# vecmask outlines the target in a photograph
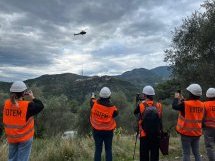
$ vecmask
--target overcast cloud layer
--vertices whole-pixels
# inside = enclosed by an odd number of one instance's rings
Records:
[[[81,74],[82,67],[85,75],[89,75],[118,74],[128,70],[141,67],[150,69],[162,65],[167,65],[163,62],[164,54],[164,50],[171,44],[171,31],[182,23],[182,19],[190,15],[196,10],[200,10],[200,5],[204,0],[179,0],[177,1],[169,0],[92,0],[88,1],[82,0],[0,0],[0,80],[5,81],[23,80],[36,77],[44,74],[71,73]],[[80,31],[84,30],[88,33],[83,36],[73,36]]]

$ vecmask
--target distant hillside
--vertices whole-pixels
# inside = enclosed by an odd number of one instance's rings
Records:
[[[170,72],[169,74],[168,67],[166,66],[161,66],[163,67],[159,67],[149,70],[144,68],[134,69],[130,71],[128,71],[120,75],[116,76],[117,77],[121,79],[126,80],[133,84],[137,86],[151,85],[155,85],[156,84],[164,81],[165,80],[169,79]]]
[[[126,95],[128,99],[133,99],[130,97],[135,96],[135,95],[138,90],[135,86],[128,82],[114,77],[108,76],[104,76],[100,77],[96,76],[92,77],[82,76],[74,74],[68,73],[64,73],[66,74],[48,75],[44,75],[40,77],[34,79],[26,80],[26,84],[30,87],[35,86],[41,89],[43,93],[44,97],[57,96],[61,95],[62,94],[66,95],[69,99],[73,99],[79,101],[77,102],[81,102],[84,101],[86,96],[88,96],[89,97],[92,92],[98,93],[100,89],[104,86],[109,86],[112,91],[113,92],[117,92],[121,91],[122,92]],[[9,92],[9,89],[11,85],[11,83],[0,82],[0,88],[4,92]]]
[[[41,89],[45,97],[54,96],[58,96],[62,94],[66,95],[70,99],[74,99],[79,102],[84,100],[86,96],[90,96],[91,92],[97,92],[104,86],[110,87],[113,92],[117,92],[121,91],[130,99],[145,85],[149,84],[154,85],[163,81],[167,79],[169,74],[167,68],[168,67],[159,67],[154,69],[150,70],[142,68],[129,71],[117,76],[104,76],[100,77],[96,76],[93,77],[77,75],[77,74],[68,73],[52,75],[44,75],[34,79],[30,79],[25,81],[29,87],[35,86]],[[0,82],[0,91],[8,92],[11,84],[12,83]]]
[[[3,91],[4,92],[8,91],[11,85],[11,83],[4,82],[0,82],[0,92]]]
[[[165,80],[169,79],[171,71],[168,66],[159,66],[161,67],[157,67],[150,70],[151,71],[160,77]]]

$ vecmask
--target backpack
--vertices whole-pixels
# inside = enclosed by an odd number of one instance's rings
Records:
[[[158,112],[158,110],[154,104],[151,106],[150,106],[146,103],[144,102],[145,109],[143,113],[142,114],[142,127],[148,137],[152,137],[160,135],[161,120],[160,119]]]

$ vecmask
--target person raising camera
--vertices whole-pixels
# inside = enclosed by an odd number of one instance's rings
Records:
[[[9,144],[9,151],[8,160],[11,161],[28,161],[30,156],[31,149],[34,133],[34,120],[33,116],[41,112],[44,107],[43,103],[39,100],[35,98],[32,91],[27,91],[27,87],[25,83],[21,81],[17,81],[12,84],[12,85],[10,89],[10,99],[7,99],[4,104],[3,113],[3,122],[5,130],[6,137]],[[27,101],[23,99],[26,94],[30,97],[31,101]]]
[[[201,159],[199,151],[199,141],[200,137],[202,134],[202,124],[204,113],[204,103],[200,101],[200,98],[202,94],[202,89],[200,85],[198,84],[190,84],[186,89],[189,93],[189,98],[185,100],[184,102],[183,97],[180,93],[176,92],[175,94],[175,98],[172,105],[172,108],[179,111],[178,122],[177,120],[176,131],[181,135],[181,139],[183,154],[183,161],[190,161],[190,150],[191,148],[195,158],[195,161],[201,161]]]
[[[114,118],[118,115],[118,111],[116,107],[112,104],[110,100],[111,96],[111,92],[109,88],[107,87],[103,87],[100,91],[99,95],[99,99],[95,99],[94,93],[92,96],[90,102],[91,107],[91,111],[90,120],[93,131],[93,137],[95,141],[95,148],[94,161],[101,161],[101,156],[103,144],[104,141],[106,156],[105,154],[106,161],[112,161],[112,148],[113,132],[116,127],[116,122]]]

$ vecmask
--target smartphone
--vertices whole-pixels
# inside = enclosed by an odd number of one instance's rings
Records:
[[[181,94],[181,90],[177,90],[177,93]]]
[[[30,95],[28,94],[32,91],[31,90],[27,90],[27,92],[26,90],[24,95]]]
[[[25,91],[24,95],[27,95],[25,96],[29,95],[29,91]]]
[[[93,92],[92,91],[91,98],[95,98],[95,93]]]

